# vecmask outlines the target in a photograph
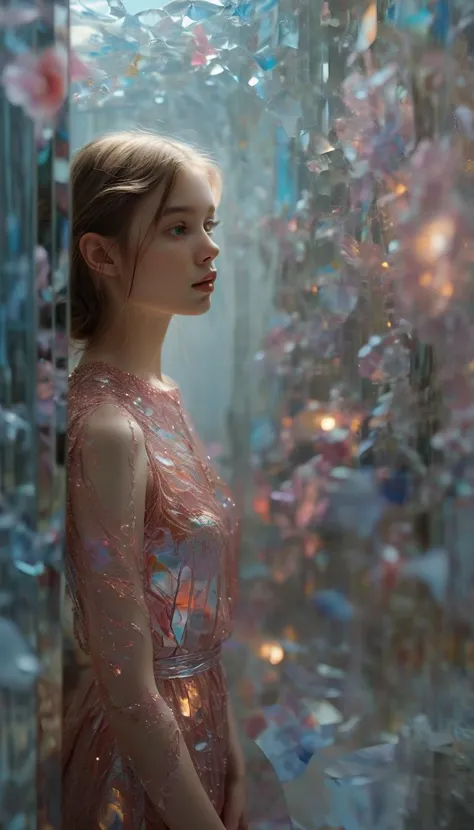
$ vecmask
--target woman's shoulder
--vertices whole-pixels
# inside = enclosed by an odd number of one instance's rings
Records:
[[[93,437],[106,443],[112,448],[131,444],[133,436],[138,441],[143,442],[143,432],[137,420],[115,402],[105,400],[102,402],[98,402],[96,406],[91,408],[85,419],[88,433]]]
[[[86,418],[84,422],[84,434],[88,447],[100,453],[101,461],[110,469],[120,469],[129,464],[130,460],[146,456],[144,434],[138,422],[127,413],[113,403],[104,402],[93,409]]]
[[[137,419],[127,405],[127,397],[122,387],[114,383],[112,375],[108,374],[106,369],[86,368],[79,367],[72,372],[69,378],[68,413],[68,428],[70,445],[77,433],[85,431],[96,440],[104,441],[111,446],[121,446],[130,441],[130,436],[134,435],[139,442],[144,438]]]
[[[144,433],[138,421],[114,403],[104,400],[72,418],[68,439],[70,470],[88,470],[87,475],[89,479],[97,478],[108,482],[108,486],[115,492],[116,486],[127,481],[131,475],[134,479],[141,470],[146,478],[147,462],[147,453]],[[118,493],[122,492],[119,487]]]
[[[70,451],[85,432],[95,440],[106,441],[112,449],[115,443],[127,442],[132,437],[138,445],[154,446],[167,431],[173,432],[182,422],[185,417],[181,405],[179,389],[169,378],[163,378],[163,387],[152,386],[135,375],[131,375],[106,364],[99,363],[79,365],[69,376],[69,393],[68,426]]]

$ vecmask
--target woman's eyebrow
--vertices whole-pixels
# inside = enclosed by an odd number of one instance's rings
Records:
[[[167,207],[163,212],[163,216],[167,216],[179,213],[197,213],[201,211],[191,206],[177,206],[179,205]],[[211,205],[208,208],[207,212],[210,214],[215,214],[215,207]]]

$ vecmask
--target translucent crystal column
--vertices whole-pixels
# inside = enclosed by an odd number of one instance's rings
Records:
[[[60,785],[59,765],[61,724],[61,568],[63,535],[66,374],[66,318],[68,227],[68,195],[67,68],[68,4],[47,2],[35,7],[2,7],[2,57],[11,74],[0,90],[0,300],[0,798],[0,826],[6,830],[59,829]],[[35,109],[32,79],[44,72],[44,98]],[[23,71],[26,91],[20,100],[14,93],[14,78]],[[56,91],[47,84],[57,70],[57,107],[51,108],[51,97]]]

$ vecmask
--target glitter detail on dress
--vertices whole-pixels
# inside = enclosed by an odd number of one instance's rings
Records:
[[[66,713],[63,744],[63,830],[165,830],[166,804],[179,777],[181,746],[187,749],[204,788],[219,815],[223,807],[228,748],[227,691],[220,659],[220,644],[230,636],[236,589],[237,520],[235,506],[224,484],[207,463],[205,455],[182,408],[178,387],[159,389],[136,377],[101,362],[78,367],[70,377],[67,524],[67,586],[73,602],[76,636],[82,649],[91,656],[92,667]],[[113,482],[107,480],[106,446],[121,473]],[[136,699],[137,671],[144,673],[142,698]],[[140,516],[140,488],[144,515]]]

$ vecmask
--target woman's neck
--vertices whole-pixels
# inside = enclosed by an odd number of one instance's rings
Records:
[[[125,327],[123,319],[119,319],[115,325],[110,326],[98,342],[85,349],[80,363],[84,364],[99,361],[108,363],[123,371],[136,375],[149,382],[163,382],[162,371],[162,351],[164,341],[171,317],[160,317],[156,316],[145,318],[140,314],[140,319],[136,321],[129,320]]]

